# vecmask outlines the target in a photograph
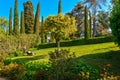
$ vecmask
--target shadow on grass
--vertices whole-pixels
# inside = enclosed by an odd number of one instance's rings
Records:
[[[113,73],[115,75],[119,75],[120,77],[120,50],[118,51],[111,51],[103,53],[99,53],[86,55],[82,56],[77,58],[77,60],[81,60],[87,64],[93,66],[95,68],[99,69],[101,66],[103,69],[106,64],[111,64],[110,69],[111,67],[111,73]]]
[[[22,64],[24,64],[30,61],[35,61],[36,60],[43,59],[47,56],[45,55],[42,55],[38,56],[32,56],[24,57],[20,58],[22,57],[19,58],[19,57],[15,59],[12,60],[13,63]]]

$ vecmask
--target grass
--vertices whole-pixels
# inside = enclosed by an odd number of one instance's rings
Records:
[[[111,64],[111,66],[112,72],[116,74],[116,75],[120,75],[120,63],[119,65],[120,58],[120,54],[119,47],[116,47],[118,46],[113,43],[115,42],[108,42],[106,43],[92,44],[86,45],[82,45],[78,46],[80,45],[75,46],[61,47],[63,49],[70,49],[71,52],[75,52],[76,56],[77,59],[82,61],[89,65],[93,66],[93,67],[97,68],[101,66],[103,66],[107,64]],[[26,63],[30,61],[40,60],[41,61],[48,61],[49,57],[48,54],[50,51],[54,51],[56,49],[54,48],[48,48],[42,49],[32,48],[31,50],[35,52],[37,54],[34,56],[24,56],[16,57],[12,58],[13,63],[14,62],[16,62],[23,61],[21,62]]]

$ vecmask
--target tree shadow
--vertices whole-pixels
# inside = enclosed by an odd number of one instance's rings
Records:
[[[112,73],[115,75],[120,75],[120,50],[118,51],[112,51],[101,53],[92,54],[86,55],[81,56],[77,58],[77,60],[81,60],[87,64],[95,68],[99,69],[101,66],[103,69],[106,64],[110,64],[111,66],[110,65],[111,70],[111,74]]]
[[[107,48],[105,48],[95,49],[94,51],[104,50],[109,49],[115,48],[115,46]]]

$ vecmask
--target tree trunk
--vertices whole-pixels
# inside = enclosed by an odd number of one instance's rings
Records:
[[[58,39],[56,39],[57,49],[59,52],[60,50],[60,40]]]

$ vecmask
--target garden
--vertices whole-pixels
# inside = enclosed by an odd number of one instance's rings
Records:
[[[5,17],[0,17],[0,80],[4,79],[7,80],[120,80],[120,63],[119,65],[120,57],[120,48],[119,50],[120,42],[120,29],[119,31],[120,20],[119,16],[120,12],[119,8],[120,8],[120,0],[111,0],[111,4],[112,6],[110,11],[106,12],[97,10],[98,9],[93,7],[98,7],[101,5],[93,5],[97,3],[97,0],[92,3],[91,0],[85,0],[85,2],[78,2],[76,6],[72,10],[72,11],[65,14],[62,13],[62,0],[58,0],[58,11],[57,15],[50,15],[44,19],[43,15],[40,21],[40,2],[38,2],[35,15],[34,14],[34,9],[32,0],[29,0],[23,3],[24,11],[21,11],[20,22],[18,16],[18,4],[19,0],[15,0],[14,9],[14,19],[12,19],[12,8],[10,8],[9,19],[8,21]],[[102,5],[102,3],[105,0],[100,0]],[[91,5],[91,8],[87,7]]]

